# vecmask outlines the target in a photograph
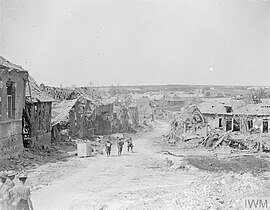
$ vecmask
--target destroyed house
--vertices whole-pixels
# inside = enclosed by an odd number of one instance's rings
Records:
[[[220,103],[208,104],[210,103],[204,103],[200,105],[201,112],[205,117],[211,129],[221,129],[227,131],[231,131],[250,132],[254,130],[264,133],[268,133],[270,130],[269,122],[270,118],[270,105],[264,104],[246,104],[248,105],[242,104],[231,104],[231,105]]]
[[[125,105],[122,103],[116,102],[114,103],[113,112],[112,132],[112,133],[127,132],[131,131],[135,131],[138,127],[139,125],[139,120],[138,109],[135,104],[129,105]]]
[[[131,104],[131,106],[130,104],[128,108],[129,112],[128,111],[129,119],[129,125],[130,129],[135,130],[137,130],[139,126],[139,115],[138,108],[135,104]]]
[[[181,98],[175,99],[177,98],[167,98],[166,101],[167,101],[167,105],[170,106],[176,106],[183,107],[185,105],[185,101],[187,100]]]
[[[25,93],[26,83],[28,79],[28,72],[21,67],[12,63],[8,61],[4,58],[0,56],[0,159],[4,159],[18,155],[23,152],[22,127],[22,113],[25,102]]]
[[[66,99],[67,100],[72,100],[77,98],[81,96],[82,96],[91,100],[92,103],[98,106],[104,104],[99,92],[94,89],[86,87],[82,87],[78,88],[75,88],[69,95]]]
[[[40,87],[41,90],[45,92],[51,97],[57,101],[62,101],[68,99],[69,95],[73,92],[73,89],[67,88],[54,87],[46,86],[43,84],[41,84]]]
[[[95,106],[91,104],[90,99],[81,96],[76,99],[70,100],[65,100],[60,103],[53,106],[52,111],[52,138],[55,140],[61,140],[61,134],[64,130],[68,136],[74,138],[88,138],[92,136],[95,130],[92,127],[92,122],[95,118]]]
[[[189,99],[190,101],[190,98],[171,97],[163,97],[158,101],[156,102],[159,107],[163,110],[176,111],[180,111],[186,104]]]
[[[171,123],[171,132],[174,138],[178,138],[182,139],[187,137],[188,136],[197,135],[205,137],[207,134],[207,125],[206,121],[198,107],[195,105],[190,105],[192,106],[186,105],[188,106],[183,107],[180,112],[174,112],[173,116],[173,120]]]
[[[92,123],[95,135],[107,135],[112,133],[113,115],[113,104],[104,104],[96,107],[96,115],[95,119]]]
[[[73,99],[79,96],[81,96],[89,99],[95,108],[95,117],[91,122],[91,127],[94,135],[105,135],[110,134],[112,133],[113,115],[113,103],[107,103],[102,100],[99,94],[99,93],[92,89],[90,88],[85,87],[81,88],[77,88],[70,94],[69,99]]]
[[[151,116],[152,118],[153,111],[151,106],[150,105],[150,99],[148,97],[144,96],[136,100],[136,106],[138,107],[139,117],[139,123],[142,124],[145,120],[150,118]]]
[[[32,147],[34,148],[45,149],[51,146],[51,116],[52,102],[55,100],[49,96],[43,91],[39,87],[33,78],[29,76],[29,80],[26,89],[26,99],[25,106],[23,112],[23,141],[25,147]]]
[[[129,116],[128,114],[129,110],[125,106],[120,103],[114,103],[113,108],[113,116],[112,129],[112,133],[127,132],[128,132],[129,128]]]

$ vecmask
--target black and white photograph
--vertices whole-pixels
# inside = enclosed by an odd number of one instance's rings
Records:
[[[0,0],[0,210],[258,210],[270,209],[270,0]]]

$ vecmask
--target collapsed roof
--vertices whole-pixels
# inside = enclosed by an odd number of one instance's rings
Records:
[[[12,70],[23,71],[28,72],[25,70],[20,66],[12,63],[6,59],[4,57],[0,56],[0,70],[2,69],[11,71]]]
[[[51,123],[52,121],[52,126],[53,126],[61,122],[67,122],[69,118],[69,113],[70,111],[74,106],[77,103],[78,99],[73,99],[75,100],[65,100],[60,103],[61,104],[55,105],[52,109],[52,118]]]
[[[174,116],[174,119],[178,122],[184,122],[188,119],[194,116],[194,114],[199,114],[199,116],[200,116],[203,123],[205,122],[205,120],[199,108],[195,105],[186,105],[186,106],[182,108],[180,112],[175,112],[173,118]]]
[[[39,102],[51,102],[56,101],[46,93],[40,89],[35,80],[30,76],[28,78],[28,83],[26,87],[26,92],[25,94],[27,103],[28,102],[34,103]]]
[[[52,111],[52,118],[51,123],[52,121],[52,126],[62,122],[68,122],[69,120],[69,113],[74,107],[77,102],[85,103],[85,101],[91,102],[89,101],[91,100],[82,96],[79,96],[78,98],[71,100],[65,100],[60,103],[53,106]],[[91,110],[91,114],[90,114],[91,116],[96,108],[96,106],[92,104],[89,104]]]

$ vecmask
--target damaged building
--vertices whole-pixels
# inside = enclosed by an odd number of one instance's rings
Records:
[[[50,97],[43,91],[39,87],[33,78],[29,76],[29,80],[26,89],[26,98],[25,107],[23,111],[23,141],[25,147],[29,147],[43,149],[50,147],[51,143],[51,117],[52,103],[54,99]]]
[[[149,98],[146,96],[145,96],[138,98],[136,101],[136,106],[138,107],[139,117],[139,122],[140,124],[144,124],[146,120],[151,118],[153,115],[153,110],[150,103],[151,102]]]
[[[65,100],[60,103],[53,106],[52,113],[52,136],[53,140],[61,140],[61,133],[65,130],[67,135],[73,138],[87,138],[91,137],[94,133],[94,128],[92,127],[92,123],[95,119],[96,114],[95,107],[91,105],[91,100],[85,97],[81,96],[76,99],[70,100]]]
[[[25,104],[25,93],[26,83],[28,79],[28,72],[21,67],[10,62],[4,58],[0,56],[0,159],[3,159],[18,155],[23,152],[22,127],[22,116],[23,108]]]
[[[263,133],[268,133],[270,130],[270,105],[266,104],[256,104],[232,103],[211,103],[207,102],[200,105],[200,109],[204,117],[206,118],[209,125],[210,129],[220,129],[226,131],[239,131],[243,133],[256,131]]]
[[[204,137],[207,136],[207,123],[201,112],[197,106],[196,105],[192,105],[190,106],[186,106],[182,108],[180,112],[174,112],[173,117],[173,119],[171,123],[171,129],[172,137],[175,139],[184,139],[191,136],[200,136]]]
[[[136,105],[135,104],[129,105],[125,105],[122,103],[116,102],[115,104],[114,102],[113,113],[112,132],[115,133],[123,132],[124,133],[137,130],[139,125],[139,118],[138,109]]]
[[[128,132],[129,128],[129,117],[128,112],[129,112],[128,108],[123,105],[120,103],[114,103],[113,110],[113,116],[112,129],[112,133],[116,133],[123,132],[123,133]]]
[[[95,135],[106,135],[111,134],[113,133],[112,129],[113,119],[113,104],[104,104],[96,107],[96,115],[95,119],[92,123]]]
[[[131,130],[136,131],[138,129],[139,125],[139,114],[138,107],[134,104],[130,104],[128,107],[129,113],[128,111],[129,119],[129,126]]]
[[[51,97],[57,101],[62,101],[68,99],[68,98],[70,95],[74,90],[70,88],[66,88],[54,87],[46,86],[43,84],[41,84],[40,87],[41,90],[45,92]]]

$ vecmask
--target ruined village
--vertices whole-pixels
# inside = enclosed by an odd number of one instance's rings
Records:
[[[200,210],[241,210],[270,209],[270,0],[127,0],[0,0],[0,210]]]
[[[31,75],[31,71],[0,57],[1,98],[0,102],[1,118],[1,154],[1,171],[15,171],[19,173],[25,172],[29,174],[29,183],[32,187],[35,209],[50,209],[68,205],[75,209],[134,209],[140,206],[152,209],[164,209],[169,206],[173,209],[205,209],[209,208],[234,209],[240,205],[245,196],[264,196],[268,193],[270,170],[269,158],[270,144],[270,90],[264,87],[156,86],[127,87],[123,86],[107,87],[82,87],[70,88],[52,87],[37,83]],[[67,189],[61,187],[61,181],[71,179],[74,174],[83,183],[85,179],[91,181],[85,196],[94,196],[90,198],[76,197],[81,192],[67,193],[67,197],[61,197]],[[116,145],[119,137],[123,138],[125,143],[130,137],[134,139],[134,153],[123,152],[122,157],[116,155]],[[112,183],[122,182],[117,174],[125,181],[124,192],[117,192],[113,190]],[[113,143],[112,157],[105,157],[105,144],[108,139]],[[50,208],[41,198],[50,194],[55,197]],[[106,203],[103,196],[108,198],[112,203]],[[146,182],[140,188],[141,182]],[[129,185],[134,186],[131,191]],[[107,191],[107,186],[112,189]]]

